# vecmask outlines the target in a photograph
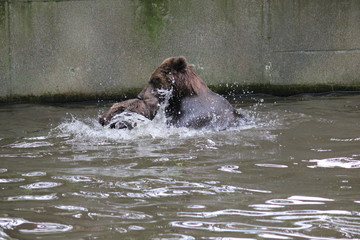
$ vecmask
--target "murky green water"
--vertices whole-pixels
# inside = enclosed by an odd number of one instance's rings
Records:
[[[0,239],[269,239],[356,239],[360,237],[360,95],[337,96],[249,99],[240,102],[238,106],[248,119],[238,128],[220,132],[167,128],[161,118],[146,122],[132,131],[104,129],[97,124],[96,116],[110,105],[105,103],[54,105],[0,105]]]

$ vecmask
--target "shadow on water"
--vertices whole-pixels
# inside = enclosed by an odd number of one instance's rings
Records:
[[[243,96],[236,99],[236,107],[248,118],[237,127],[223,131],[195,130],[167,127],[162,114],[152,121],[142,121],[132,130],[115,130],[104,128],[97,123],[97,116],[111,104],[98,103],[49,105],[0,105],[0,239],[120,239],[343,239],[360,238],[359,183],[360,154],[359,150],[360,134],[359,130],[360,95],[318,96],[302,96],[288,98]]]

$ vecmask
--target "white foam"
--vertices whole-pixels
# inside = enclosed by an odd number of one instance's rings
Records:
[[[326,168],[337,168],[335,167],[342,168],[351,169],[360,168],[360,160],[357,160],[351,157],[336,157],[336,158],[316,159],[309,160],[309,162],[314,163],[316,164],[308,167],[311,168],[319,168],[317,167]]]
[[[158,138],[162,139],[173,138],[179,138],[206,137],[218,132],[210,130],[197,130],[186,128],[180,128],[169,126],[166,123],[165,116],[161,116],[164,114],[157,114],[157,116],[151,121],[145,118],[140,118],[134,115],[127,117],[135,117],[131,120],[137,123],[133,129],[111,129],[107,127],[102,127],[97,121],[97,119],[91,118],[87,118],[83,119],[75,117],[66,120],[53,130],[58,137],[69,137],[76,140],[88,141],[101,143],[102,142],[121,142],[126,140],[151,139]],[[250,122],[241,125],[228,131],[232,132],[251,129],[255,127],[254,123]],[[208,145],[213,147],[217,144],[210,139],[208,139]],[[220,133],[226,133],[227,131],[223,131]]]
[[[107,141],[114,142],[128,140],[133,140],[147,138],[167,138],[171,136],[185,137],[192,136],[199,133],[197,131],[188,129],[171,127],[167,126],[166,122],[162,114],[159,114],[151,121],[143,117],[141,117],[137,114],[133,114],[127,117],[127,119],[138,124],[132,129],[111,129],[107,127],[102,127],[97,121],[97,119],[90,118],[80,119],[73,117],[70,119],[66,120],[54,129],[56,133],[63,137],[71,137],[76,139],[87,140],[94,142],[99,140],[100,142]]]

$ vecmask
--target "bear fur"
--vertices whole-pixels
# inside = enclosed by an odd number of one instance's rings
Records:
[[[137,98],[124,101],[113,105],[107,113],[100,117],[99,122],[103,125],[107,125],[115,115],[124,112],[134,112],[143,115],[152,121],[158,110],[160,104],[166,104],[165,113],[167,120],[167,124],[177,127],[185,127],[197,129],[205,128],[206,129],[223,130],[236,125],[243,116],[235,110],[231,104],[223,97],[216,93],[210,90],[206,84],[195,72],[192,65],[187,63],[185,57],[172,57],[164,60],[151,76],[147,85],[140,93]],[[115,124],[109,127],[124,128],[131,128],[130,123],[122,122]]]
[[[129,115],[132,113],[136,113],[142,115],[148,119],[152,120],[156,114],[159,107],[157,99],[149,99],[145,100],[135,99],[129,99],[115,104],[105,113],[99,118],[99,123],[104,126],[109,124],[111,120],[114,116],[119,114],[126,113]],[[134,126],[132,122],[126,121],[120,121],[122,122],[117,122],[110,124],[110,128],[116,128],[121,129],[125,128],[132,129]]]
[[[187,63],[185,57],[172,57],[164,60],[151,76],[147,86],[141,92],[137,97],[143,100],[155,98],[161,103],[165,101],[164,90],[170,91],[170,96],[165,111],[166,116],[168,120],[168,124],[178,127],[185,127],[197,129],[204,128],[219,130],[223,130],[235,125],[238,123],[238,119],[242,117],[225,98],[211,91],[206,84],[195,72],[192,65]]]

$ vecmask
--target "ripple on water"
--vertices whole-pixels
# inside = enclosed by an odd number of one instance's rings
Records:
[[[266,203],[270,204],[283,206],[290,205],[319,205],[326,204],[326,202],[331,202],[335,200],[331,199],[318,197],[306,196],[292,196],[286,199],[275,199],[267,200]]]
[[[19,231],[23,233],[29,233],[27,234],[35,233],[33,234],[40,233],[54,233],[67,232],[73,229],[74,228],[70,225],[61,224],[57,223],[41,222],[37,223],[29,222],[30,226],[26,226],[28,227],[25,229],[20,229]]]
[[[339,142],[355,142],[360,141],[360,137],[356,137],[358,138],[333,138],[329,139],[332,141]]]
[[[23,178],[1,178],[0,181],[0,183],[16,183],[25,181],[25,179]]]
[[[20,227],[22,225],[26,225],[26,228],[20,228],[19,231],[25,233],[53,233],[66,232],[71,230],[74,228],[70,225],[67,225],[58,223],[46,222],[33,222],[26,220],[22,218],[0,218],[0,227],[3,229],[7,229],[12,230],[16,227]]]
[[[193,182],[176,180],[171,178],[162,178],[158,179],[145,178],[130,182],[129,181],[125,182],[121,181],[116,182],[115,186],[122,189],[129,190],[120,196],[134,198],[132,197],[153,198],[179,196],[198,194],[215,195],[215,194],[243,192],[254,193],[270,193],[270,191],[265,190],[245,188],[236,186],[226,185],[222,185],[215,181],[203,183],[199,182]],[[135,193],[131,191],[136,191]]]
[[[77,192],[69,193],[70,195],[80,197],[86,198],[99,199],[104,199],[109,198],[110,194],[106,193],[97,192],[87,191],[81,191]]]
[[[193,209],[203,209],[207,207],[204,205],[190,205],[186,208]]]
[[[53,194],[39,195],[23,195],[15,196],[3,197],[4,201],[46,201],[59,199],[58,198],[56,193],[51,193]]]
[[[138,220],[149,219],[153,218],[151,215],[143,213],[143,212],[134,211],[120,210],[115,213],[113,212],[99,212],[93,213],[95,212],[88,213],[88,215],[91,219],[108,218],[116,218],[121,219]]]
[[[27,177],[37,177],[46,176],[47,174],[46,172],[38,171],[34,172],[32,172],[21,174],[22,176]]]
[[[327,230],[331,229],[338,233],[337,236],[346,236],[346,238],[352,238],[359,235],[360,231],[360,212],[349,211],[345,210],[318,210],[314,209],[284,210],[287,205],[327,204],[335,201],[334,199],[312,196],[292,196],[285,199],[277,199],[266,201],[266,204],[259,204],[249,205],[255,210],[229,209],[225,209],[214,211],[201,211],[201,208],[198,209],[194,208],[187,212],[178,212],[178,217],[187,220],[181,221],[173,221],[169,223],[173,227],[214,232],[245,233],[243,234],[257,235],[257,237],[262,237],[278,239],[295,239],[299,238],[310,239],[320,239],[327,240],[334,239],[335,236],[323,237],[321,229]],[[238,221],[234,222],[223,221],[229,218],[234,220],[233,216],[237,216]],[[249,222],[249,217],[254,220],[254,223]],[[241,218],[242,215],[247,218]]]
[[[288,167],[287,165],[275,164],[255,164],[256,166],[270,168],[288,168]]]
[[[272,213],[270,212],[252,211],[248,210],[230,209],[224,209],[226,210],[222,210],[210,212],[180,212],[179,211],[178,216],[183,217],[202,218],[212,218],[222,216],[252,216],[256,217],[261,216],[265,216],[272,215]]]
[[[98,181],[94,178],[85,176],[77,175],[73,175],[69,176],[56,176],[52,177],[52,179],[57,180],[65,180],[71,183],[75,183],[88,182],[96,182]]]
[[[169,239],[186,240],[195,240],[196,238],[192,236],[188,235],[181,234],[175,233],[168,233],[164,234],[159,234],[159,237],[161,238],[154,238],[153,240]],[[244,238],[208,238],[206,239],[221,240],[248,240]],[[255,240],[253,239],[248,239],[250,240]]]
[[[62,185],[61,183],[53,182],[35,182],[37,183],[26,184],[28,185],[21,186],[19,187],[26,189],[45,189],[52,188]]]
[[[58,205],[54,206],[54,207],[61,210],[72,211],[81,211],[88,212],[88,209],[84,207],[69,205]]]
[[[53,146],[53,144],[49,142],[43,141],[37,141],[35,142],[19,142],[8,145],[7,147],[14,148],[35,148],[44,147]]]
[[[360,160],[356,159],[352,157],[337,157],[335,158],[315,159],[308,160],[308,162],[313,163],[315,163],[315,165],[307,166],[310,168],[338,168],[355,169],[360,168]]]
[[[39,136],[37,137],[29,137],[23,138],[26,140],[45,140],[49,138],[48,136]]]
[[[221,171],[233,173],[243,173],[239,170],[236,169],[239,169],[239,166],[235,165],[224,165],[226,166],[222,166],[217,170]]]
[[[281,211],[249,211],[237,209],[227,209],[211,212],[197,212],[180,213],[179,216],[182,217],[202,219],[214,218],[216,220],[223,216],[231,215],[240,216],[255,217],[256,224],[250,224],[248,220],[241,222],[240,219],[236,222],[200,220],[173,221],[169,223],[173,227],[214,232],[227,232],[251,234],[255,234],[260,237],[266,236],[277,239],[291,239],[295,238],[314,239],[334,239],[333,237],[315,236],[322,232],[311,232],[315,229],[332,229],[341,233],[350,238],[359,234],[360,220],[359,216],[353,216],[353,212],[338,210],[303,210]]]

